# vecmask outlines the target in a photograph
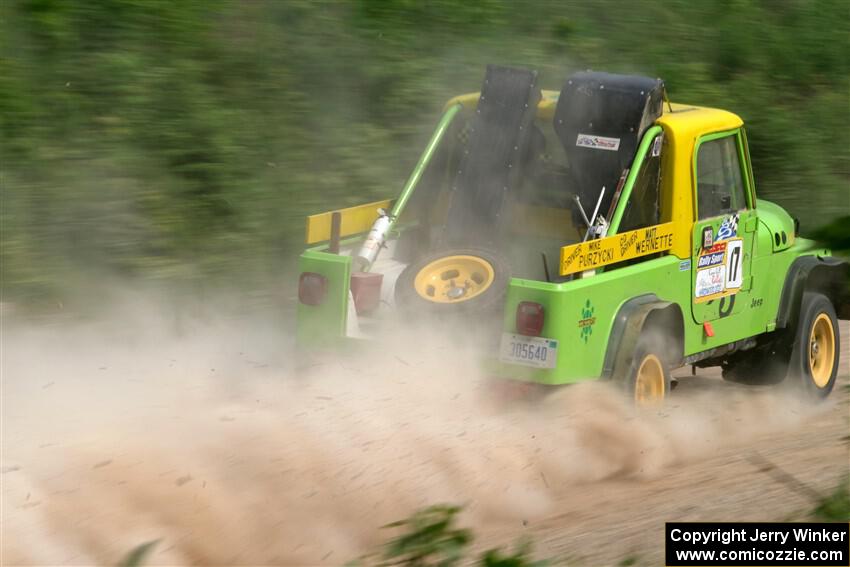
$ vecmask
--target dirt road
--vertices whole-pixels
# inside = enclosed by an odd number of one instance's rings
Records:
[[[635,559],[638,564],[662,565],[664,549],[664,521],[776,521],[805,520],[814,504],[805,487],[826,495],[850,472],[850,326],[842,323],[841,377],[827,405],[811,413],[803,413],[787,427],[767,428],[750,438],[744,419],[735,417],[741,427],[732,424],[729,437],[701,458],[696,457],[662,470],[657,477],[640,481],[609,479],[594,483],[585,490],[572,491],[557,499],[555,512],[538,522],[513,528],[533,537],[542,556],[569,558],[586,565],[614,565],[627,558]],[[743,415],[753,389],[726,383],[720,378],[719,369],[702,369],[696,377],[683,369],[675,374],[682,378],[675,392],[675,404],[684,405],[698,399],[701,393],[711,391],[717,395],[745,393],[745,398],[735,398]],[[802,488],[783,476],[784,471],[806,486]],[[506,541],[512,533],[508,529],[501,534],[501,541]],[[748,438],[746,443],[735,443],[735,436]]]
[[[812,499],[763,469],[763,457],[816,492],[828,493],[848,471],[848,326],[842,326],[842,382],[828,402],[813,408],[774,389],[752,389],[726,384],[710,371],[682,380],[669,406],[659,413],[636,413],[607,388],[594,384],[568,388],[533,406],[506,407],[493,401],[490,386],[461,348],[387,345],[379,356],[326,360],[302,372],[292,366],[293,353],[271,323],[206,320],[195,325],[129,325],[124,318],[117,324],[87,328],[23,328],[5,332],[3,347],[2,564],[113,564],[140,542],[159,540],[149,564],[342,564],[379,544],[387,536],[377,528],[424,505],[446,502],[467,504],[464,522],[476,527],[480,546],[507,545],[524,534],[534,539],[538,554],[588,565],[615,564],[631,556],[643,565],[661,563],[665,520],[779,520],[804,517]]]

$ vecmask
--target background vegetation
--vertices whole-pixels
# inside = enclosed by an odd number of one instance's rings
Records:
[[[664,78],[673,100],[724,107],[740,114],[747,123],[759,194],[791,208],[808,231],[850,210],[850,49],[850,8],[844,0],[779,0],[531,2],[432,0],[333,2],[202,0],[163,2],[148,0],[6,0],[0,3],[0,161],[2,168],[2,269],[4,301],[38,306],[68,300],[76,290],[96,290],[98,282],[123,276],[199,288],[231,286],[266,297],[291,284],[285,273],[300,248],[304,215],[397,192],[424,144],[446,98],[477,89],[487,62],[527,66],[540,70],[543,87],[557,89],[570,72],[586,68],[654,75]]]

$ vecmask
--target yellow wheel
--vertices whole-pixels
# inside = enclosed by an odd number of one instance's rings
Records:
[[[831,318],[825,313],[821,313],[816,317],[810,332],[808,360],[812,378],[818,388],[824,388],[830,380],[834,364],[836,344],[834,327]]]
[[[431,253],[410,264],[400,275],[395,285],[395,304],[402,311],[414,311],[419,314],[436,313],[442,314],[459,313],[494,314],[504,307],[504,297],[510,277],[510,269],[500,255],[486,250],[470,249],[455,249]]]
[[[647,354],[639,364],[635,378],[634,395],[634,400],[637,405],[655,405],[660,403],[664,399],[666,392],[666,379],[664,367],[660,359],[655,354]]]
[[[418,295],[425,300],[438,303],[455,303],[467,301],[483,293],[494,283],[495,273],[492,265],[484,259],[477,256],[465,255],[453,255],[437,259],[427,264],[419,270],[414,279],[414,287]]]
[[[825,398],[833,389],[838,371],[840,353],[838,346],[840,342],[836,315],[833,305],[825,295],[814,292],[804,292],[801,303],[793,350],[787,378],[792,386],[800,388],[807,394],[816,399]]]
[[[648,407],[660,406],[669,394],[671,386],[670,371],[660,350],[657,346],[653,346],[654,341],[643,335],[638,342],[628,368],[621,374],[615,374],[625,395],[637,406]]]

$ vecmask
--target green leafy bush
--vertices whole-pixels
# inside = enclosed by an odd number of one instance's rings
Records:
[[[545,561],[534,561],[531,556],[531,543],[523,542],[512,551],[506,552],[499,549],[491,549],[486,551],[476,560],[469,557],[469,547],[473,540],[472,532],[468,529],[456,527],[457,515],[462,511],[462,507],[447,505],[435,505],[417,511],[408,518],[384,526],[384,528],[404,530],[400,534],[387,541],[380,552],[364,557],[350,565],[384,567],[394,566],[413,567],[453,567],[459,565],[479,564],[483,567],[543,567],[549,564]]]
[[[846,522],[850,521],[850,477],[843,480],[835,489],[832,493],[820,499],[814,508],[811,514],[814,520],[833,522]]]
[[[278,289],[301,246],[304,215],[396,194],[426,141],[444,102],[455,94],[477,90],[487,62],[538,68],[544,88],[558,89],[569,72],[589,68],[663,76],[673,100],[731,109],[747,121],[759,196],[777,201],[801,218],[804,233],[847,211],[847,180],[850,173],[850,116],[848,112],[850,17],[845,1],[783,2],[651,0],[627,3],[614,0],[560,3],[459,2],[289,2],[89,0],[85,2],[14,0],[0,3],[0,255],[4,300],[28,303],[66,299],[71,291],[90,288],[106,277],[116,275],[200,287],[237,284],[248,291]]]

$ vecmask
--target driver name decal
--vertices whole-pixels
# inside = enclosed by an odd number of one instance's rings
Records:
[[[562,247],[560,259],[560,275],[567,275],[623,261],[656,253],[666,252],[673,247],[675,222],[659,225],[627,232],[600,239]]]

